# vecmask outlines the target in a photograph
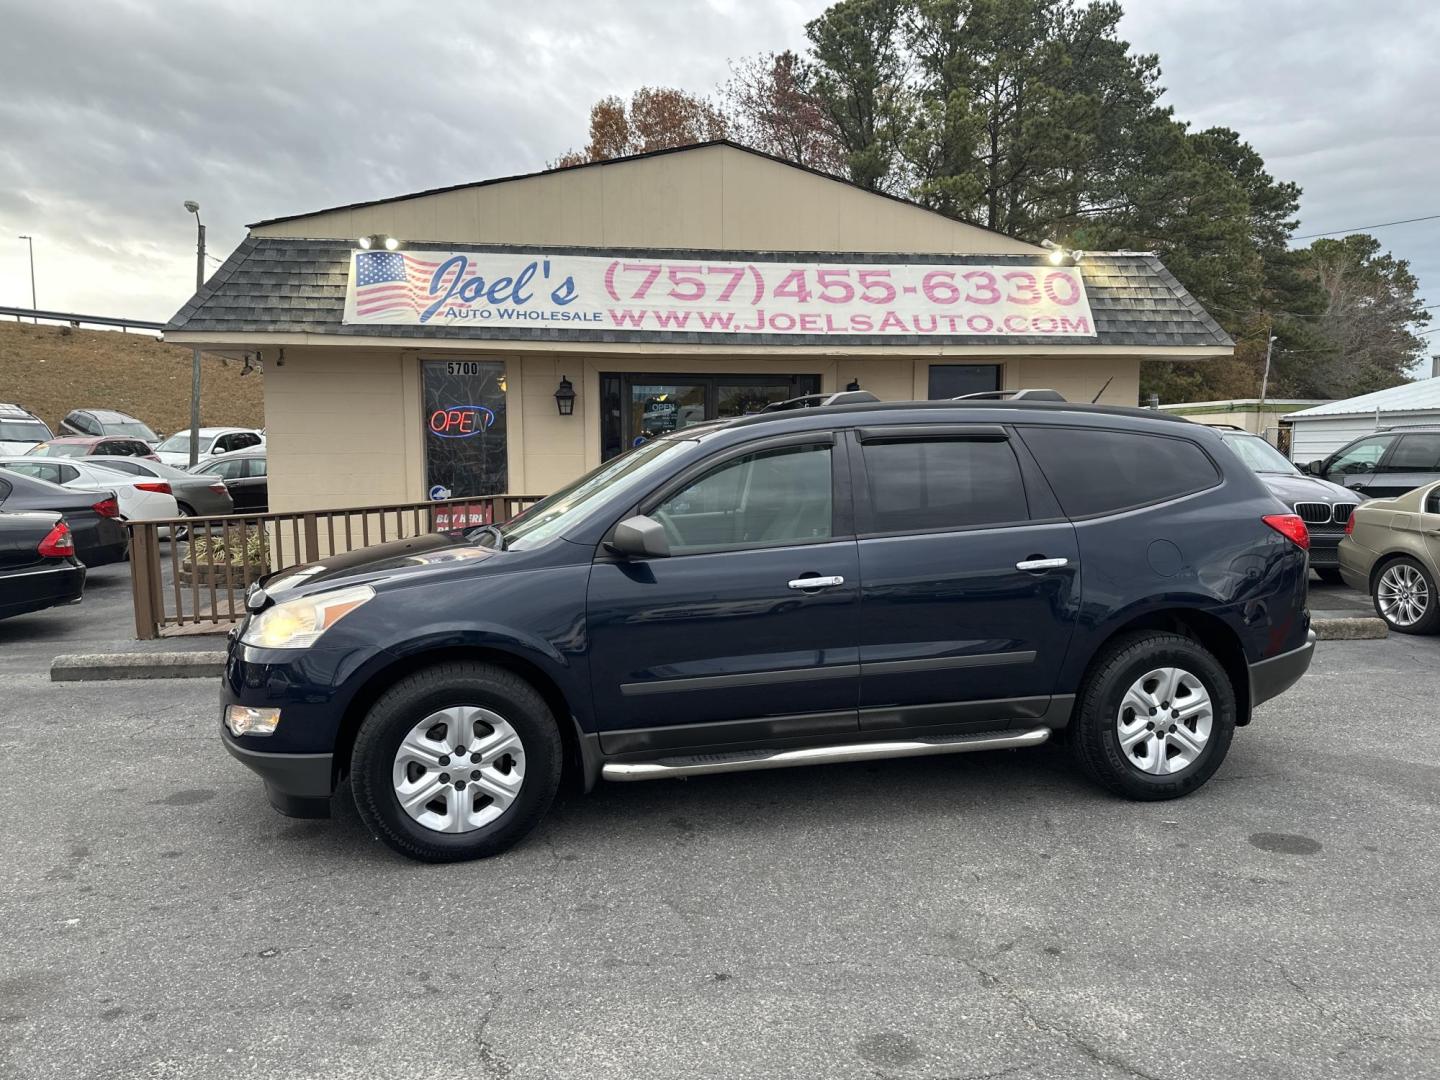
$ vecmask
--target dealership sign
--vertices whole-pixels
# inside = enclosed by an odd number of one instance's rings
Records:
[[[951,264],[850,264],[759,261],[710,261],[417,250],[352,252],[344,323],[422,326],[545,327],[561,330],[619,330],[636,333],[958,336],[1095,337],[1095,328],[1079,267]]]

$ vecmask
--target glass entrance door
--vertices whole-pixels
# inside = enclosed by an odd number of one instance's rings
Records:
[[[601,375],[602,431],[602,457],[604,461],[660,435],[714,419],[743,416],[761,411],[767,404],[806,394],[819,392],[819,375],[662,375],[614,373]]]

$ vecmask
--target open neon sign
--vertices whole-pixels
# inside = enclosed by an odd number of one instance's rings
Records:
[[[429,417],[429,429],[433,435],[443,438],[467,438],[479,434],[493,425],[496,414],[487,406],[471,405],[454,405],[434,410]]]

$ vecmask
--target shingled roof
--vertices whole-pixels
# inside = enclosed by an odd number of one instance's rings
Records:
[[[342,320],[352,245],[346,241],[252,236],[244,241],[199,292],[180,309],[165,327],[165,332],[245,334],[310,334],[372,338],[629,342],[637,335],[619,328],[556,329],[548,327],[344,324]],[[895,345],[940,343],[1014,345],[1070,343],[1164,348],[1231,348],[1234,342],[1154,255],[1141,253],[1086,253],[1080,264],[1097,333],[1096,339],[959,335],[845,335],[844,342],[851,345]],[[606,254],[620,256],[761,261],[778,260],[848,264],[883,263],[900,264],[1045,266],[1045,258],[1026,255],[966,255],[834,252],[816,253],[606,249]],[[686,344],[837,345],[837,338],[823,335],[710,333],[667,331],[644,333],[644,342]],[[407,250],[452,250],[594,256],[594,249],[561,247],[531,248],[465,244],[409,244]]]

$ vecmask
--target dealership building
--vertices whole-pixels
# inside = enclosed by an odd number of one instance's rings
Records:
[[[1152,254],[1126,252],[1059,253],[722,141],[686,148],[445,188],[262,221],[166,327],[165,340],[263,361],[272,510],[299,510],[509,492],[544,495],[647,438],[713,418],[740,415],[796,395],[861,388],[887,400],[941,398],[985,390],[1046,387],[1074,400],[1136,405],[1141,360],[1200,360],[1231,355],[1234,343]]]

